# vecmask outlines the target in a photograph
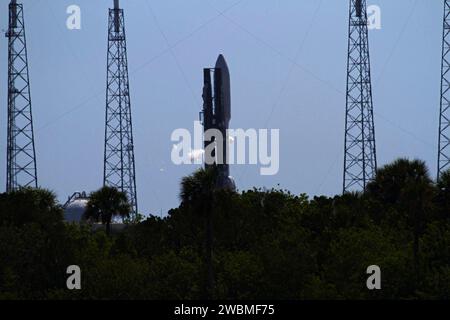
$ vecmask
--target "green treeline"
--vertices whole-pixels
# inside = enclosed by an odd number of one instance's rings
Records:
[[[93,232],[89,226],[64,224],[62,210],[51,191],[26,189],[0,196],[0,299],[198,299],[205,298],[228,299],[450,299],[450,173],[443,175],[438,183],[433,182],[424,163],[420,161],[399,160],[380,169],[374,182],[369,185],[365,194],[349,194],[333,197],[317,197],[313,199],[279,190],[254,190],[238,193],[214,190],[214,173],[202,170],[182,180],[180,193],[181,205],[163,218],[151,217],[139,223],[131,224],[122,232],[108,235],[102,230]],[[380,265],[382,276],[382,290],[368,291],[366,268],[371,265]],[[66,287],[66,268],[70,265],[80,265],[82,289],[70,291]]]

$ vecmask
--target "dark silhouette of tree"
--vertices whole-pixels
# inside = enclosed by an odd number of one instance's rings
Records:
[[[420,270],[418,254],[419,254],[420,236],[424,233],[427,222],[432,211],[432,201],[435,194],[435,189],[427,168],[425,162],[418,160],[399,159],[390,164],[378,169],[376,179],[367,186],[368,194],[379,201],[385,209],[380,214],[392,213],[392,210],[386,210],[387,207],[395,208],[397,216],[393,217],[388,217],[389,221],[393,221],[397,219],[413,232],[413,247],[414,267],[416,275],[416,285],[420,280]]]
[[[113,217],[117,217],[126,218],[130,216],[131,208],[126,194],[113,187],[104,186],[97,191],[90,193],[89,200],[85,214],[85,219],[92,219],[96,221],[101,221],[106,227],[106,233],[110,236],[110,227]]]
[[[204,221],[206,234],[205,239],[205,261],[207,272],[207,283],[206,294],[207,298],[212,299],[214,298],[214,289],[215,285],[213,265],[213,241],[214,237],[213,232],[213,218],[214,196],[216,189],[218,175],[216,167],[212,167],[207,169],[200,169],[193,174],[182,179],[181,184],[180,198],[183,206],[194,212],[200,219]]]
[[[438,192],[437,197],[437,201],[440,208],[441,208],[440,217],[444,219],[450,219],[450,170],[445,172],[440,176],[439,182],[438,180],[437,184]]]
[[[62,222],[62,211],[57,203],[55,194],[52,192],[44,189],[24,188],[19,189],[8,193],[0,194],[0,221],[19,226],[29,223],[36,223],[44,227],[49,227]]]

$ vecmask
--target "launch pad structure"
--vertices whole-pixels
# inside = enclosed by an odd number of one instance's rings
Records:
[[[349,0],[347,75],[343,181],[343,192],[365,191],[368,184],[375,178],[377,170],[377,158],[368,29],[367,0]],[[108,27],[107,75],[103,175],[103,185],[114,187],[126,194],[131,205],[133,215],[138,213],[135,154],[132,119],[124,11],[119,4],[119,0],[113,0],[113,8],[109,9]],[[38,180],[34,129],[30,87],[28,59],[23,5],[14,0],[10,0],[8,28],[5,34],[8,40],[8,78],[6,172],[6,191],[10,192],[25,187],[38,188]],[[218,160],[213,165],[219,169],[218,188],[235,188],[228,161],[229,151],[229,143],[227,132],[231,118],[231,93],[229,68],[223,55],[219,55],[215,67],[203,69],[203,123],[205,132],[211,129],[219,130],[224,138],[220,147],[215,146],[213,156]],[[450,0],[444,0],[440,102],[438,156],[438,180],[450,167]],[[213,139],[208,141],[204,140],[205,151],[217,142]],[[212,164],[204,164],[208,168]]]

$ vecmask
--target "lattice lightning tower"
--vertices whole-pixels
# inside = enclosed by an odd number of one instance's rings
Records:
[[[106,124],[105,133],[104,164],[104,185],[114,187],[126,193],[132,207],[132,215],[138,214],[137,202],[134,149],[132,126],[132,121],[130,100],[127,55],[124,16],[123,9],[119,9],[119,0],[114,0],[114,9],[109,9],[109,20],[107,70]]]
[[[8,99],[7,150],[7,175],[6,191],[10,192],[23,187],[37,187],[37,172],[32,113],[28,65],[26,39],[23,11],[23,5],[16,2],[16,0],[12,0],[9,5],[9,26],[6,36],[8,39]]]
[[[348,54],[346,110],[344,171],[343,186],[344,193],[354,191],[365,191],[367,183],[375,177],[377,165],[376,154],[375,132],[374,123],[369,48],[368,31],[368,24],[366,8],[366,0],[350,0]]]
[[[442,50],[441,83],[440,117],[439,125],[438,162],[438,180],[445,171],[450,170],[450,0],[444,0],[443,41]]]

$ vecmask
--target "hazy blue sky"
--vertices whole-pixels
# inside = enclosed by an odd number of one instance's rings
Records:
[[[170,162],[171,134],[175,128],[192,128],[202,105],[202,68],[214,65],[217,55],[223,52],[229,64],[232,80],[232,128],[280,128],[280,173],[275,176],[260,176],[257,166],[235,166],[230,168],[240,190],[254,187],[282,187],[298,193],[333,195],[342,191],[348,0],[122,0],[121,5],[125,9],[137,169],[137,182],[140,211],[158,215],[177,205],[180,179],[194,170],[195,166],[175,166]],[[107,9],[112,6],[112,0],[24,0],[37,153],[39,184],[55,191],[62,201],[75,191],[92,191],[102,185],[106,66]],[[382,11],[382,29],[370,32],[373,85],[378,159],[380,166],[399,157],[420,158],[427,161],[434,176],[436,171],[438,113],[443,0],[374,0],[367,3],[379,5]],[[0,105],[1,191],[5,184],[7,38],[1,37],[0,42]],[[72,4],[80,5],[82,12],[82,30],[72,32],[66,28],[66,8]],[[0,28],[7,29],[7,0],[0,0]]]

